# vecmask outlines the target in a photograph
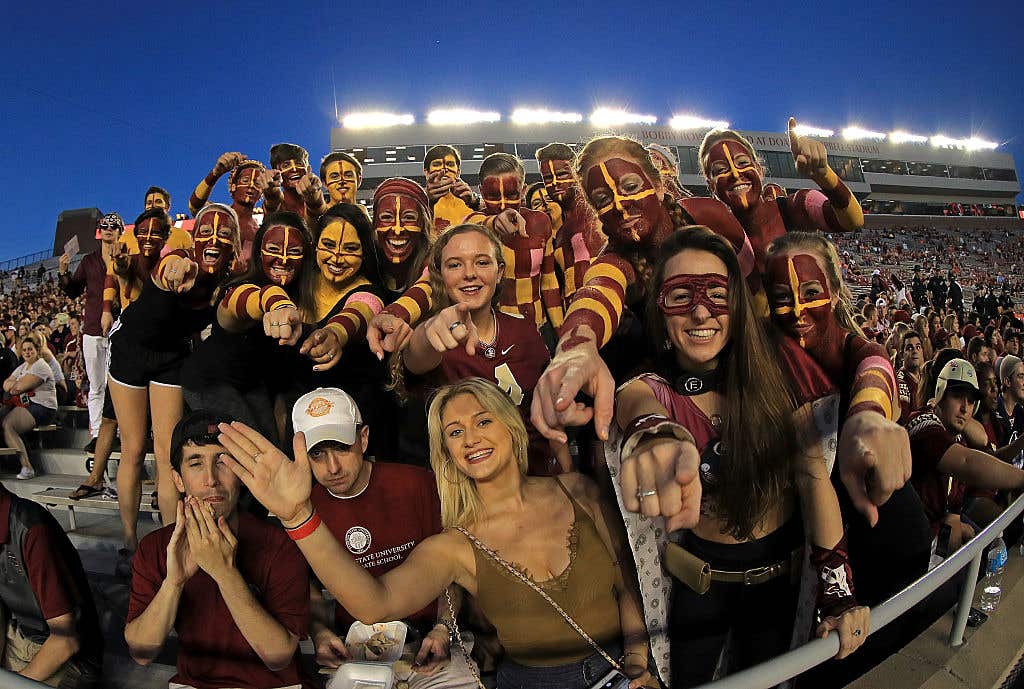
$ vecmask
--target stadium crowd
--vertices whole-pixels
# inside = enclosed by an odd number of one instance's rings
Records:
[[[237,151],[222,154],[191,195],[192,234],[172,226],[169,193],[151,186],[134,224],[111,212],[97,224],[102,245],[70,269],[72,256],[61,257],[56,277],[0,296],[5,333],[4,440],[21,457],[21,480],[36,475],[21,436],[52,418],[62,398],[88,406],[95,466],[74,497],[101,495],[105,464],[120,437],[116,490],[124,541],[119,568],[132,590],[123,634],[132,657],[144,666],[158,657],[173,629],[177,636],[177,670],[169,687],[314,687],[324,680],[301,665],[298,642],[311,637],[317,665],[330,670],[356,658],[379,658],[402,641],[384,632],[356,641],[349,626],[403,620],[409,632],[394,671],[400,687],[578,688],[597,686],[689,687],[764,661],[814,637],[838,632],[841,650],[825,674],[868,642],[868,609],[904,587],[994,519],[1024,483],[1022,324],[1013,311],[1020,248],[986,230],[945,239],[909,227],[865,231],[861,207],[828,164],[823,144],[795,134],[790,120],[791,149],[798,171],[818,187],[791,192],[769,183],[750,143],[731,129],[709,131],[698,153],[711,197],[694,197],[680,187],[672,151],[615,136],[597,137],[578,150],[554,142],[536,151],[543,181],[527,186],[521,160],[502,152],[483,159],[478,190],[463,181],[458,150],[438,144],[424,158],[425,187],[410,179],[388,178],[373,191],[372,213],[355,202],[362,164],[346,152],[328,153],[315,174],[304,148],[283,142],[270,148],[268,166]],[[18,561],[0,587],[9,618],[2,666],[57,687],[102,687],[102,646],[95,606],[77,553],[47,510],[0,488],[3,562]],[[138,538],[144,456],[153,451],[161,529]],[[231,204],[208,201],[224,177]]]

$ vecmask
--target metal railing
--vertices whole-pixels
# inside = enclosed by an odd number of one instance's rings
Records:
[[[53,255],[51,250],[42,250],[23,256],[2,261],[0,261],[0,271],[4,272],[21,267],[33,264],[52,257]]]
[[[974,593],[984,548],[1002,534],[1006,527],[1024,512],[1024,496],[1021,496],[996,519],[946,560],[895,595],[870,611],[869,636],[879,631],[927,597],[966,566],[970,567],[968,576],[962,587],[954,621],[947,643],[955,648],[963,644],[963,636]],[[832,632],[824,639],[817,639],[766,662],[703,685],[697,689],[766,689],[773,687],[833,658],[839,652],[840,644],[837,632]]]

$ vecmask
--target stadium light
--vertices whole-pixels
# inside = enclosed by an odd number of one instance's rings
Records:
[[[694,115],[674,115],[669,122],[670,128],[683,130],[692,129],[725,129],[729,127],[729,122],[725,121],[708,120]]]
[[[590,116],[590,121],[593,125],[601,127],[625,125],[630,124],[654,124],[658,121],[656,116],[633,113],[620,109],[602,107],[594,110]]]
[[[434,110],[428,113],[427,120],[430,125],[462,125],[478,123],[492,123],[500,121],[500,114],[492,111],[481,111],[459,108],[447,109]]]
[[[399,114],[383,112],[366,112],[362,113],[350,113],[342,118],[342,124],[345,128],[358,129],[384,127],[389,127],[399,125],[410,125],[414,123],[415,119],[413,115],[409,114]]]
[[[800,136],[830,137],[834,134],[833,130],[811,126],[806,124],[797,124],[793,132]]]
[[[875,139],[880,140],[885,139],[886,135],[885,133],[867,130],[858,126],[850,126],[843,129],[841,133],[842,137],[847,140]]]
[[[550,111],[545,109],[521,108],[517,108],[512,114],[510,119],[514,124],[523,125],[557,123],[578,123],[582,121],[583,117],[582,113]]]
[[[958,148],[970,151],[981,150],[991,150],[996,148],[999,144],[975,137],[971,137],[967,139],[956,139],[939,134],[934,136],[930,139],[931,144],[937,147]]]
[[[891,142],[896,144],[905,143],[923,143],[928,141],[928,137],[914,134],[898,130],[889,133],[888,137]]]

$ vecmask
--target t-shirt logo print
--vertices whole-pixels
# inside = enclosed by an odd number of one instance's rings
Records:
[[[316,418],[324,416],[330,412],[334,405],[328,400],[318,396],[311,401],[306,410],[307,415]]]
[[[372,540],[370,532],[365,528],[361,526],[356,526],[349,528],[345,535],[345,544],[347,549],[354,555],[360,555],[366,552],[370,547]]]

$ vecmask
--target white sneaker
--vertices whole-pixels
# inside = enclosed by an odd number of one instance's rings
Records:
[[[23,467],[16,477],[17,479],[22,480],[32,479],[32,478],[36,477],[36,472],[32,469],[27,468]]]

